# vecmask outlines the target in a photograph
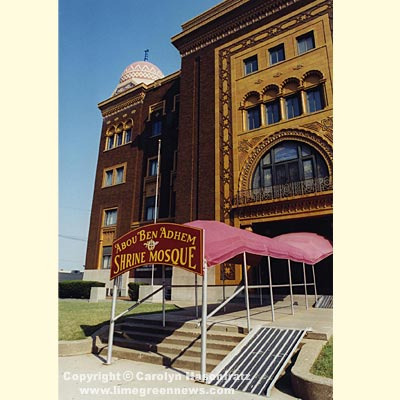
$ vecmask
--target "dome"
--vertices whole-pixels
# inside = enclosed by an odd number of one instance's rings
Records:
[[[153,82],[156,80],[164,77],[164,75],[160,69],[155,65],[147,61],[139,61],[131,64],[124,70],[122,74],[119,82],[122,83],[133,78],[144,83],[148,83],[147,81]]]
[[[121,76],[117,88],[113,94],[118,94],[131,88],[136,85],[141,83],[148,84],[152,83],[156,80],[164,77],[164,75],[160,69],[155,65],[147,61],[138,61],[133,63],[126,67]]]

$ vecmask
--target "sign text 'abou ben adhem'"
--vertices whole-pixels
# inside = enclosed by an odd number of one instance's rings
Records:
[[[143,265],[154,264],[161,264],[179,267],[197,274],[203,275],[203,229],[195,228],[189,226],[170,223],[159,223],[141,227],[131,231],[117,239],[113,244],[110,280],[128,271]]]

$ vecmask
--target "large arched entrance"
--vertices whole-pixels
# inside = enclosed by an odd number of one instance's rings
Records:
[[[267,138],[256,147],[245,163],[241,174],[235,212],[241,227],[250,228],[255,233],[271,237],[294,232],[311,232],[319,234],[332,242],[333,238],[332,227],[333,214],[332,185],[332,149],[330,145],[312,133],[300,130],[281,131]],[[322,294],[331,294],[333,290],[333,261],[332,256],[315,265],[318,292]],[[252,267],[249,275],[251,284],[268,284],[266,260],[263,260],[260,265]],[[273,282],[277,284],[287,282],[288,276],[286,261],[273,260],[272,266],[273,274]],[[301,266],[294,263],[292,270],[294,283],[303,283],[303,272]],[[302,293],[303,288],[298,287],[298,292]]]

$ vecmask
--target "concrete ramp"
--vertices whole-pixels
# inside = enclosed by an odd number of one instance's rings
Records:
[[[305,335],[308,329],[302,330],[274,328],[261,326],[253,329],[225,359],[210,373],[207,383],[210,384],[241,391],[269,397],[272,388],[299,345],[302,339]]]

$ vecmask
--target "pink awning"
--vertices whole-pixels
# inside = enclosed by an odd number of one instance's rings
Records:
[[[327,257],[333,254],[333,248],[331,243],[323,237],[315,233],[307,232],[297,232],[293,233],[283,234],[272,239],[274,242],[281,243],[287,243],[300,250],[300,257],[295,257],[291,258],[293,261],[304,262],[308,264],[315,264]]]
[[[221,222],[204,220],[197,220],[184,224],[205,230],[205,257],[209,267],[225,262],[232,259],[236,256],[245,252],[252,255],[263,256],[270,256],[275,258],[286,259],[313,264],[332,254],[332,246],[327,240],[316,234],[310,233],[298,233],[282,235],[275,238],[271,238],[253,233],[249,231],[233,227]]]

